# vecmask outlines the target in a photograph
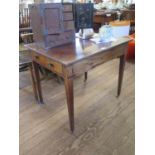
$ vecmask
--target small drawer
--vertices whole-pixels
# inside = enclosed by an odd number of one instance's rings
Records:
[[[43,56],[34,52],[30,53],[32,54],[32,59],[38,63],[45,66],[47,63],[46,61],[48,60]]]
[[[61,74],[62,72],[62,65],[57,62],[53,61],[49,59],[44,56],[41,55],[34,52],[32,52],[32,56],[33,60],[37,62],[39,64],[50,70],[54,72],[59,73]]]
[[[53,61],[49,59],[48,58],[47,65],[48,69],[49,69],[57,73],[60,73],[61,75],[62,71],[62,65],[60,63]]]
[[[65,21],[63,23],[65,31],[66,30],[74,30],[74,21]]]
[[[63,19],[64,21],[69,20],[73,20],[73,13],[72,13],[68,12],[70,13],[63,13]]]
[[[63,11],[66,12],[71,12],[72,10],[72,5],[70,4],[64,4],[63,7]]]

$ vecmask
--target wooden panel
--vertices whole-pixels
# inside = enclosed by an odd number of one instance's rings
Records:
[[[67,32],[63,32],[59,34],[51,35],[46,36],[46,41],[49,47],[53,47],[68,43],[73,42],[74,42],[75,38],[74,39],[75,36],[73,31],[65,31]]]
[[[71,12],[67,13],[63,13],[63,20],[73,20],[73,13],[69,13]]]
[[[45,29],[46,29],[48,34],[52,34],[59,33],[62,31],[62,24],[61,26],[62,22],[62,13],[59,7],[57,8],[48,8],[44,10],[44,17],[43,19],[45,23]]]
[[[65,31],[66,30],[74,30],[74,21],[65,21],[63,23]]]
[[[63,7],[63,11],[66,12],[70,12],[74,9],[72,9],[72,4],[64,4]]]
[[[100,14],[100,13],[93,16],[93,21],[94,23],[103,24],[108,23],[112,21],[116,20],[116,16],[117,16],[116,12],[112,12],[106,13],[103,12],[103,13]]]
[[[36,52],[31,52],[33,60],[41,65],[42,65],[46,68],[50,70],[59,74],[63,73],[62,72],[62,65],[49,59],[48,59],[45,57],[39,54],[34,53]]]
[[[82,74],[85,72],[86,72],[95,67],[112,59],[120,56],[124,54],[126,49],[127,49],[128,44],[125,44],[120,46],[116,49],[111,49],[108,51],[98,54],[94,56],[89,57],[89,59],[85,59],[76,63],[73,65],[69,67],[68,68],[68,74],[70,77],[74,77]]]

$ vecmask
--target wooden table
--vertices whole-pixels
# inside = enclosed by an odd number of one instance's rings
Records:
[[[107,11],[109,10],[105,11],[106,10],[102,11],[98,11],[94,14],[93,18],[93,22],[99,24],[101,25],[99,26],[103,25],[108,24],[108,23],[117,19],[117,12],[115,11]]]
[[[74,106],[73,83],[73,79],[77,76],[84,74],[85,76],[85,82],[87,79],[87,72],[97,66],[115,58],[119,58],[120,60],[119,71],[118,86],[117,95],[119,96],[121,91],[121,87],[123,78],[124,67],[125,63],[125,55],[127,50],[128,44],[128,43],[131,39],[127,37],[126,37],[118,39],[114,42],[107,43],[97,44],[89,40],[82,40],[77,38],[75,42],[76,43],[61,46],[46,50],[38,46],[34,43],[26,45],[27,48],[31,51],[34,76],[35,78],[35,86],[34,84],[35,91],[35,95],[36,99],[39,103],[43,103],[42,90],[41,91],[40,79],[39,75],[38,64],[46,68],[60,76],[64,79],[66,94],[67,100],[67,104],[69,116],[70,128],[73,133],[74,129]]]

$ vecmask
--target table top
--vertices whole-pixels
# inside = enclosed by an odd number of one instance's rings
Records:
[[[101,16],[107,14],[116,14],[118,10],[113,10],[101,9],[102,10],[97,10],[94,15],[95,16]]]
[[[84,40],[77,38],[75,39],[75,43],[72,43],[56,47],[52,48],[47,50],[39,46],[35,43],[33,43],[25,45],[25,47],[37,53],[47,57],[48,58],[60,63],[66,66],[70,65],[74,63],[83,59],[85,59],[93,55],[95,55],[102,52],[106,52],[106,51],[123,44],[127,43],[132,39],[128,37],[123,37],[121,38],[120,38],[115,41],[110,42],[106,43],[101,43],[97,44],[94,42],[90,40]]]

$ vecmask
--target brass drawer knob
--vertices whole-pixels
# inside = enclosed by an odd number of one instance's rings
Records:
[[[52,68],[50,67],[54,67],[54,65],[50,63],[49,62],[48,67]]]
[[[39,56],[35,56],[36,59],[39,59]]]

